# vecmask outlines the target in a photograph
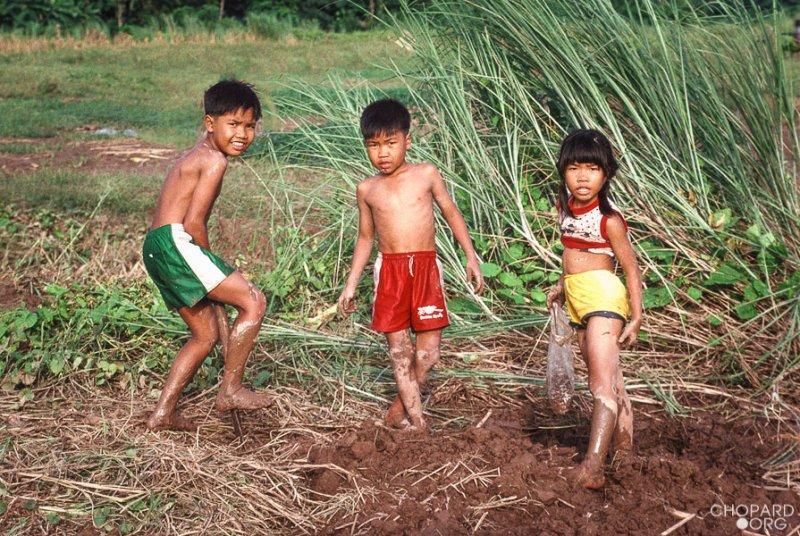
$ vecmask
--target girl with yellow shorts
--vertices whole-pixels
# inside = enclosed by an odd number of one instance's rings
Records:
[[[632,451],[632,412],[630,402],[626,394],[619,360],[620,346],[634,344],[642,321],[641,277],[634,251],[629,239],[627,225],[620,211],[609,197],[610,183],[618,168],[609,140],[597,130],[575,130],[562,141],[557,166],[560,177],[558,210],[561,239],[564,249],[562,260],[563,273],[556,287],[548,294],[547,307],[560,306],[565,300],[571,323],[577,328],[579,347],[588,369],[590,390],[594,399],[591,429],[587,453],[580,465],[569,470],[569,477],[574,485],[595,489],[605,484],[604,470],[606,457],[612,445],[617,456],[625,456]],[[624,270],[627,286],[614,274],[617,262]]]

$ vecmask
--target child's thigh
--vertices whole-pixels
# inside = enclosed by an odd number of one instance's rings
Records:
[[[583,348],[585,348],[585,356],[590,376],[594,373],[604,376],[616,375],[619,363],[619,348],[618,339],[623,327],[623,322],[615,318],[598,317],[589,317],[584,335]]]
[[[208,293],[208,298],[214,301],[230,305],[240,309],[248,309],[261,300],[262,293],[250,282],[244,278],[240,272],[236,271],[229,275],[216,287]]]
[[[211,302],[206,299],[203,299],[195,305],[191,307],[183,307],[178,309],[178,312],[189,328],[194,337],[209,338],[216,340],[218,332],[216,321],[216,316]]]

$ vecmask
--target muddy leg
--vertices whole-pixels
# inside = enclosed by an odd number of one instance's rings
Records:
[[[223,358],[226,359],[227,353],[228,343],[230,336],[230,328],[227,313],[224,304],[216,303],[214,305],[219,334],[219,341]],[[243,436],[243,431],[238,408],[230,411],[235,435],[240,438]]]
[[[622,367],[618,367],[616,381],[617,400],[619,411],[617,420],[613,436],[613,446],[616,458],[626,458],[633,452],[633,417],[631,404],[624,387],[624,379],[621,368]]]
[[[214,311],[211,304],[205,299],[193,307],[185,307],[177,310],[190,329],[191,336],[178,353],[165,382],[158,402],[146,425],[152,430],[174,429],[183,430],[192,430],[197,427],[174,410],[182,391],[190,381],[205,358],[210,352],[218,338],[218,331]]]
[[[420,429],[425,429],[426,425],[422,412],[419,388],[413,366],[414,352],[408,330],[386,334],[394,373],[400,398],[413,426]],[[387,423],[390,416],[387,412]],[[390,412],[395,405],[393,404]]]
[[[431,330],[417,333],[414,368],[420,389],[425,385],[428,373],[439,360],[440,356],[441,330]]]
[[[618,367],[618,346],[616,342],[622,327],[621,320],[598,317],[591,317],[583,340],[589,371],[589,387],[594,399],[591,429],[587,453],[582,463],[567,474],[573,485],[596,489],[604,486],[605,480],[603,472],[606,458],[616,424],[618,409],[616,386]]]
[[[265,393],[261,393],[244,388],[242,382],[245,365],[255,343],[265,311],[266,303],[264,295],[236,271],[209,293],[209,297],[215,301],[232,305],[239,311],[231,330],[224,354],[225,366],[219,394],[216,403],[217,409],[221,411],[238,410],[254,410],[266,407],[271,404],[271,398]]]
[[[415,357],[412,366],[420,390],[423,388],[426,382],[428,372],[439,360],[440,352],[441,330],[432,330],[418,333],[416,339]],[[399,393],[387,412],[386,419],[387,425],[399,428],[403,428],[409,424],[403,403]]]

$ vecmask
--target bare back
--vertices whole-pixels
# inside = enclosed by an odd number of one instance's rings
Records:
[[[228,161],[222,153],[206,145],[204,139],[183,154],[169,171],[161,189],[156,205],[151,229],[174,223],[182,223],[190,227],[205,226],[214,203],[221,190],[222,180]]]
[[[431,164],[409,164],[399,173],[390,177],[378,175],[366,179],[359,185],[359,189],[363,189],[364,199],[371,212],[375,231],[378,237],[380,251],[386,253],[396,253],[416,251],[427,251],[435,249],[434,215],[433,207],[434,197],[434,181],[431,169],[436,170]]]

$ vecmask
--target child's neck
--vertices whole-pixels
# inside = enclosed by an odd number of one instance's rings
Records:
[[[227,158],[229,156],[223,152],[218,146],[215,142],[211,133],[206,133],[206,134],[199,144],[202,146],[218,152],[222,154]]]
[[[570,200],[572,207],[577,208],[582,208],[590,205],[596,202],[598,198],[598,195],[596,195],[587,201],[581,201],[577,199],[571,195]]]
[[[389,179],[397,177],[400,174],[407,168],[408,164],[408,162],[404,159],[400,165],[393,171],[389,174],[383,175],[384,178],[389,178]]]

